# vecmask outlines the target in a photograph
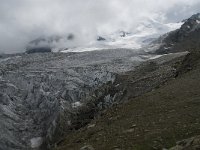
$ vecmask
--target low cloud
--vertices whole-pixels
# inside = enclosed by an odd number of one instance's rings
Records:
[[[199,0],[133,0],[63,0],[21,0],[17,1],[9,0],[0,0],[0,52],[9,53],[24,51],[28,42],[42,36],[51,36],[55,35],[60,36],[65,36],[72,32],[78,40],[76,44],[83,44],[88,42],[97,37],[97,35],[106,34],[119,30],[133,31],[139,23],[148,18],[155,18],[162,22],[176,22],[184,19],[199,11],[200,5]]]

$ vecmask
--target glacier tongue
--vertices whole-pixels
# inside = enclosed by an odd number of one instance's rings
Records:
[[[109,50],[89,52],[79,53],[57,53],[35,54],[29,55],[25,54],[20,57],[12,57],[0,63],[0,149],[12,150],[21,149],[19,150],[35,148],[39,147],[46,138],[51,140],[57,127],[59,119],[63,114],[66,121],[65,126],[70,126],[73,120],[70,116],[74,109],[78,109],[84,102],[90,94],[93,91],[103,84],[109,81],[113,82],[115,79],[115,74],[121,72],[131,70],[137,65],[147,58],[140,58],[140,54],[131,50],[122,49],[120,50]]]

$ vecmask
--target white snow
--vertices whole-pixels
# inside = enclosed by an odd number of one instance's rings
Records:
[[[167,50],[171,48],[172,47],[164,47],[165,50]]]
[[[72,106],[72,108],[77,108],[82,106],[82,103],[78,102],[73,103],[71,104]]]
[[[168,56],[175,57],[180,56],[178,57],[186,55],[190,52],[187,51],[182,52],[172,53],[160,55],[156,55],[152,56],[154,55],[150,56],[149,60],[153,60],[159,58],[163,56]]]
[[[161,57],[162,56],[164,55],[155,55],[157,56],[153,56],[149,58],[149,60],[153,60]]]
[[[96,39],[92,41],[87,45],[69,48],[60,52],[76,52],[91,51],[105,49],[127,48],[130,49],[137,49],[141,48],[149,43],[154,39],[159,37],[159,36],[171,31],[175,30],[179,28],[180,28],[183,23],[184,22],[174,23],[161,23],[151,18],[152,19],[142,20],[139,24],[132,32],[125,32],[125,36],[126,37],[122,37],[122,32],[124,32],[125,31],[119,30],[117,31],[108,35],[102,35],[100,36],[106,39],[105,41],[97,41]]]
[[[41,137],[34,137],[36,138],[32,138],[30,141],[31,145],[31,148],[37,148],[41,146],[43,142],[43,138]]]
[[[200,21],[198,20],[195,21],[199,24],[200,24]]]

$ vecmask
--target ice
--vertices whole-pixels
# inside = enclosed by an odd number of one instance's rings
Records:
[[[31,144],[31,148],[37,148],[41,146],[43,142],[43,138],[41,137],[37,137],[33,138],[30,140]]]
[[[77,108],[82,106],[82,103],[78,102],[74,102],[76,103],[72,103],[72,108]]]

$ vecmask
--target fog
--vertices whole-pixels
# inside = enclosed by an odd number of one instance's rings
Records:
[[[75,44],[82,45],[96,38],[97,35],[108,34],[120,30],[132,31],[136,27],[144,20],[148,18],[154,18],[161,22],[177,22],[189,17],[193,14],[198,12],[200,7],[200,0],[17,0],[0,0],[0,53],[6,53],[23,52],[28,42],[42,36],[51,36],[53,35],[64,36],[72,32],[78,39]]]

